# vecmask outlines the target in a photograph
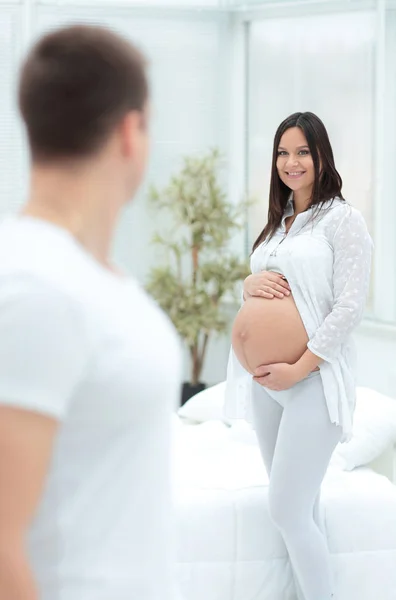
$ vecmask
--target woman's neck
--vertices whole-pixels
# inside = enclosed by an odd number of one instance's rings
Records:
[[[311,202],[312,192],[312,186],[308,189],[304,188],[305,189],[298,190],[293,192],[293,199],[295,215],[303,212],[307,209]]]

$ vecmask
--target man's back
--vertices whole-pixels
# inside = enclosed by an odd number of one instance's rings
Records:
[[[129,600],[133,598],[157,600],[170,598],[171,547],[170,492],[170,435],[171,415],[178,399],[180,380],[180,361],[178,341],[169,322],[136,283],[113,274],[94,260],[66,231],[43,221],[22,217],[5,221],[0,227],[0,403],[50,416],[60,422],[44,492],[29,533],[29,554],[42,600]]]

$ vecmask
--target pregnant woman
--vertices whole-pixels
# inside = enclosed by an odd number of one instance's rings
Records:
[[[274,141],[268,221],[255,243],[251,257],[251,275],[244,281],[244,303],[235,320],[232,332],[232,347],[228,368],[225,412],[229,418],[245,418],[253,423],[270,480],[269,489],[269,508],[272,519],[282,535],[292,564],[298,595],[301,600],[329,600],[335,597],[327,545],[319,524],[318,514],[320,487],[336,444],[350,439],[355,401],[354,350],[351,334],[362,318],[369,285],[372,243],[362,215],[344,200],[341,193],[342,181],[335,167],[332,149],[325,127],[319,118],[311,113],[295,113],[278,127]]]

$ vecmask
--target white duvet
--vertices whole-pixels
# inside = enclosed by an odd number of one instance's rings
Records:
[[[184,600],[295,600],[291,574],[283,541],[268,517],[267,504],[268,478],[257,446],[249,436],[242,436],[219,421],[210,421],[201,425],[187,426],[175,420],[174,451],[174,483],[177,512],[177,530],[178,576]],[[396,600],[396,488],[385,478],[366,468],[359,469],[349,473],[330,466],[323,485],[322,498],[326,529],[336,577],[336,600]]]

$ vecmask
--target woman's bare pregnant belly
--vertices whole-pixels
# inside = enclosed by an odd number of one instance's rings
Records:
[[[238,313],[234,322],[232,330],[232,346],[237,358],[243,367],[252,374],[257,367],[261,365],[283,362],[293,364],[300,358],[307,349],[308,337],[304,326],[292,296],[281,298],[268,299],[257,297],[248,298]]]

